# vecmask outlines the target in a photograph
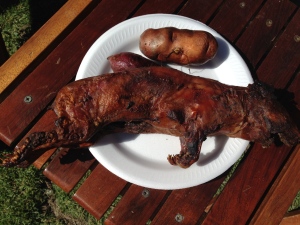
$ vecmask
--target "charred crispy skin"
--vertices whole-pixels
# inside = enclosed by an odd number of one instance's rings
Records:
[[[220,134],[244,139],[259,142],[266,146],[272,143],[274,134],[278,134],[282,142],[288,145],[295,145],[300,141],[299,132],[287,113],[268,91],[260,84],[251,84],[247,87],[229,86],[213,80],[188,75],[173,69],[162,67],[150,67],[148,68],[140,68],[88,78],[71,83],[60,90],[53,104],[52,110],[54,110],[58,118],[55,123],[58,129],[48,132],[40,132],[30,135],[20,149],[16,149],[12,155],[2,161],[2,165],[7,166],[17,165],[24,161],[28,152],[37,150],[62,146],[77,147],[88,146],[92,144],[91,139],[95,134],[104,130],[114,123],[120,122],[124,125],[121,130],[131,133],[159,133],[172,135],[180,137],[181,145],[180,154],[168,156],[169,163],[186,168],[198,160],[202,143],[207,136]]]

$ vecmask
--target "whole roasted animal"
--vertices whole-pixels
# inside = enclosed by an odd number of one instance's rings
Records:
[[[201,147],[207,136],[220,135],[245,139],[251,141],[259,142],[264,146],[270,145],[273,141],[274,135],[278,135],[283,143],[290,145],[294,145],[300,142],[299,131],[283,107],[279,104],[271,93],[262,85],[258,83],[251,84],[247,87],[241,87],[226,85],[214,80],[191,76],[174,69],[159,66],[155,67],[136,68],[79,80],[69,84],[60,90],[52,106],[52,110],[56,113],[57,117],[55,130],[34,133],[28,136],[22,146],[15,149],[12,155],[2,160],[2,165],[7,167],[22,164],[29,152],[56,147],[76,147],[89,146],[93,144],[92,137],[106,129],[114,129],[118,131],[133,133],[158,133],[179,136],[181,143],[181,150],[177,155],[168,155],[168,160],[171,164],[186,168],[198,160]]]

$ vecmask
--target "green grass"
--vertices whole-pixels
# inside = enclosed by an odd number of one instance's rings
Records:
[[[103,219],[97,221],[74,201],[72,197],[77,187],[69,194],[64,193],[60,188],[53,184],[43,175],[41,170],[38,170],[31,166],[27,169],[11,168],[0,168],[0,225],[13,224],[54,224],[58,225],[73,224],[103,224]],[[10,56],[48,19],[66,0],[6,0],[0,2],[0,29]],[[292,210],[300,207],[300,191],[289,209]],[[108,211],[107,214],[111,211],[115,204],[121,199],[120,195]],[[7,147],[0,143],[0,153]],[[231,173],[234,173],[234,166]],[[221,188],[227,184],[225,182]]]
[[[49,207],[47,195],[45,193],[47,190],[45,179],[41,173],[37,170],[32,167],[24,170],[0,168],[1,179],[0,190],[1,195],[0,202],[1,207],[0,214],[0,224],[44,224],[51,223],[57,219],[52,215]]]
[[[29,0],[23,0],[18,3],[13,3],[18,1],[12,1],[11,4],[7,3],[0,3],[0,11],[1,15],[0,20],[0,29],[8,51],[10,55],[14,53],[28,38],[31,32],[31,19],[29,15],[30,13]]]

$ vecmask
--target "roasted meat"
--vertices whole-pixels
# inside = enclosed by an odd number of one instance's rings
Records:
[[[56,124],[57,130],[33,133],[29,136],[21,148],[16,148],[11,156],[2,160],[2,166],[15,166],[26,160],[26,156],[29,152],[56,147],[79,147],[88,146],[93,143],[92,138],[95,134],[106,129],[132,133],[159,133],[179,136],[181,143],[181,151],[176,155],[171,155],[167,158],[170,163],[184,168],[188,167],[198,160],[202,143],[209,135],[224,135],[259,142],[264,146],[270,145],[273,141],[274,135],[278,134],[282,142],[288,145],[294,145],[300,142],[299,131],[284,109],[264,86],[258,83],[251,84],[247,87],[241,87],[226,85],[214,80],[191,76],[174,69],[162,67],[148,67],[131,69],[84,79],[71,83],[60,90],[52,106],[57,116]]]

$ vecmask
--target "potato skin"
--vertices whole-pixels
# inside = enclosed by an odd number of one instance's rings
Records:
[[[131,68],[147,67],[156,66],[160,66],[155,62],[150,60],[138,54],[137,54],[130,52],[122,52],[114,55],[112,55],[107,58],[113,71],[113,72],[117,72],[130,69]]]
[[[210,60],[214,58],[217,52],[218,48],[218,44],[214,36],[208,32],[199,30],[180,29],[173,27],[165,27],[163,28],[155,29],[151,28],[146,30],[141,34],[139,44],[140,51],[147,57],[151,59],[163,62],[169,63],[173,63],[181,65],[198,64],[203,64]]]

